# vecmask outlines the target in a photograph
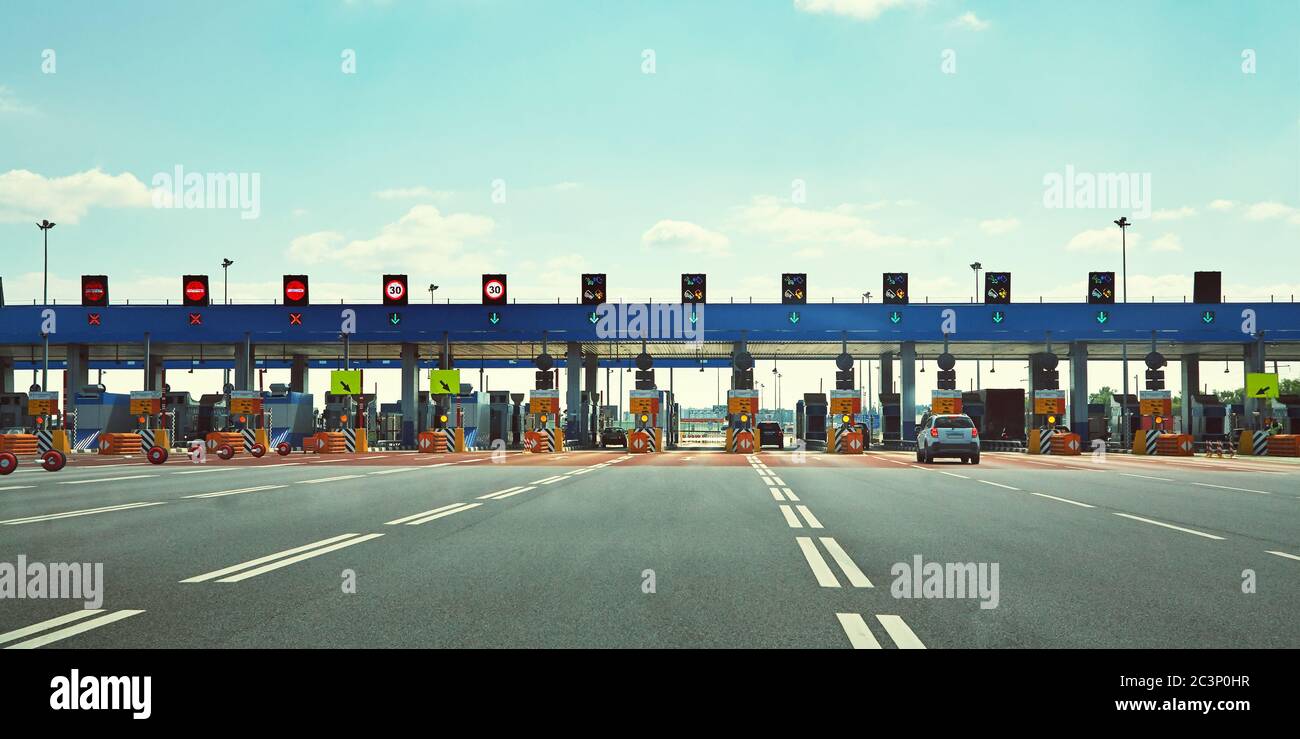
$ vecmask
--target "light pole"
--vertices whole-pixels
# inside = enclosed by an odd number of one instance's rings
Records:
[[[48,305],[48,231],[53,228],[56,224],[47,220],[43,220],[36,224],[43,234],[44,248],[43,290],[42,305]]]
[[[1122,353],[1123,398],[1121,410],[1122,428],[1122,442],[1125,449],[1129,449],[1129,442],[1131,422],[1129,415],[1129,406],[1127,399],[1129,392],[1128,377],[1127,346],[1125,341],[1121,343]],[[1126,230],[1131,224],[1125,216],[1113,221],[1121,229],[1122,251],[1122,302],[1127,303],[1126,264]],[[1133,383],[1136,384],[1136,377]]]
[[[221,265],[223,269],[223,304],[228,304],[228,268],[234,264],[233,260],[227,258],[223,258]]]
[[[863,297],[866,303],[870,303],[871,298],[873,293],[869,292],[865,292],[864,294],[863,292]]]
[[[431,283],[428,287],[428,291],[431,297],[431,305],[434,301],[433,293],[440,287],[439,286]]]
[[[980,289],[979,286],[979,273],[982,268],[982,264],[978,261],[969,265],[974,272],[975,279],[974,288],[974,304],[979,302]]]

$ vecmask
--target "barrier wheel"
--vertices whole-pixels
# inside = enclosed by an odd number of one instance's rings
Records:
[[[267,450],[265,446],[259,443],[254,443],[248,450],[251,456],[255,458],[260,458],[265,455]]]
[[[157,465],[165,463],[167,461],[169,454],[167,449],[155,445],[150,447],[146,454],[147,460],[152,464]]]
[[[7,475],[13,472],[16,468],[18,464],[16,456],[9,452],[2,452],[0,455],[0,475]]]
[[[53,472],[60,470],[66,465],[66,455],[60,451],[56,450],[48,450],[42,457],[42,466],[46,471]]]
[[[281,456],[288,456],[292,451],[291,445],[287,442],[280,442],[276,447],[276,452]]]
[[[217,448],[216,453],[219,458],[223,460],[229,460],[234,456],[235,452],[232,446],[228,444],[224,444]]]

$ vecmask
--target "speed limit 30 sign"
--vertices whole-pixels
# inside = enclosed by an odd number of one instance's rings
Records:
[[[383,276],[383,304],[390,306],[405,306],[408,302],[408,281],[406,275],[399,275],[392,274]]]
[[[507,291],[506,274],[484,274],[482,278],[482,304],[487,305],[504,305],[507,301]]]

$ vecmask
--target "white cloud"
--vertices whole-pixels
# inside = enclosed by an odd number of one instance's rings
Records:
[[[9,113],[20,114],[31,113],[35,111],[33,107],[25,103],[19,99],[12,89],[4,85],[0,85],[0,114],[5,114]]]
[[[975,31],[981,31],[986,30],[991,26],[991,22],[980,19],[974,12],[968,11],[952,21],[951,25]]]
[[[294,239],[289,248],[289,258],[307,264],[330,262],[341,264],[349,268],[376,271],[398,267],[432,272],[449,270],[449,266],[477,264],[481,261],[474,249],[466,248],[472,243],[479,242],[493,232],[495,224],[491,218],[470,214],[443,215],[435,206],[422,204],[413,207],[397,221],[384,226],[378,235],[371,238],[345,242],[345,237],[338,232],[324,231],[304,235]]]
[[[151,190],[131,173],[109,175],[97,168],[63,177],[48,178],[26,170],[12,170],[0,175],[0,222],[17,222],[46,219],[61,223],[76,224],[92,208],[144,208],[153,206]]]
[[[824,249],[817,247],[805,247],[794,252],[792,256],[797,259],[818,259],[824,257],[825,253]]]
[[[1232,210],[1237,205],[1234,201],[1223,199],[1216,199],[1211,202],[1208,207],[1213,210],[1220,211],[1225,211]]]
[[[724,235],[690,222],[670,220],[661,220],[655,224],[641,236],[644,247],[678,249],[688,253],[724,256],[729,254],[730,240]]]
[[[445,191],[435,191],[430,188],[422,186],[403,188],[392,188],[374,192],[373,197],[384,200],[441,200],[449,197],[452,193]]]
[[[880,16],[884,11],[898,7],[921,4],[922,0],[794,0],[794,6],[797,10],[808,13],[837,15],[849,17],[856,20],[871,21]]]
[[[872,223],[858,214],[865,206],[842,205],[826,210],[818,210],[791,205],[775,197],[761,196],[754,198],[750,204],[736,209],[732,219],[735,229],[765,237],[781,244],[806,244],[864,248],[946,245],[950,239],[924,240],[878,233],[872,227]]]
[[[1075,252],[1079,251],[1098,252],[1118,252],[1121,248],[1121,234],[1119,228],[1099,228],[1081,232],[1072,237],[1065,247],[1067,251]],[[1141,239],[1141,234],[1129,233],[1127,239],[1130,248],[1136,246]]]
[[[1151,245],[1151,251],[1156,252],[1181,252],[1183,248],[1180,237],[1176,234],[1172,233],[1165,233],[1153,241]]]
[[[979,222],[979,227],[985,234],[992,235],[1001,235],[1009,233],[1019,228],[1021,224],[1019,220],[1015,218],[1005,218],[1003,219],[992,219],[984,220]]]
[[[1196,210],[1188,206],[1184,206],[1176,209],[1155,210],[1152,214],[1153,221],[1166,221],[1179,220],[1196,215]]]
[[[1296,223],[1296,216],[1300,213],[1293,207],[1278,202],[1268,201],[1253,204],[1247,207],[1244,217],[1248,220],[1270,220],[1280,218],[1287,218]]]
[[[564,181],[549,186],[546,189],[557,192],[564,192],[576,190],[581,187],[580,183],[569,181]]]

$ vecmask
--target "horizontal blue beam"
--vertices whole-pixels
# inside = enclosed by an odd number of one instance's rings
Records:
[[[1184,303],[1137,303],[1110,305],[1028,303],[1003,305],[927,304],[896,306],[876,304],[813,304],[798,306],[767,304],[716,304],[697,308],[697,324],[705,341],[838,341],[843,335],[852,342],[942,341],[946,322],[954,342],[1041,342],[1050,334],[1052,341],[1116,342],[1149,340],[1154,330],[1162,343],[1247,343],[1255,338],[1241,330],[1248,311],[1253,311],[1255,327],[1270,341],[1300,341],[1300,303],[1242,303],[1203,305]],[[143,343],[146,331],[154,342],[237,344],[248,335],[254,344],[339,344],[345,310],[355,312],[354,343],[442,342],[444,335],[452,342],[540,342],[544,331],[550,341],[603,341],[588,305],[513,304],[496,308],[464,305],[413,305],[398,309],[372,305],[321,305],[295,309],[279,305],[228,305],[197,309],[174,306],[111,306],[107,308],[15,306],[0,307],[0,345],[39,345],[46,309],[56,321],[50,343],[105,344]],[[692,306],[672,306],[689,316]],[[190,323],[190,313],[199,313],[200,323]],[[673,336],[650,336],[650,340],[672,340]],[[389,313],[398,313],[400,321],[394,326]]]

